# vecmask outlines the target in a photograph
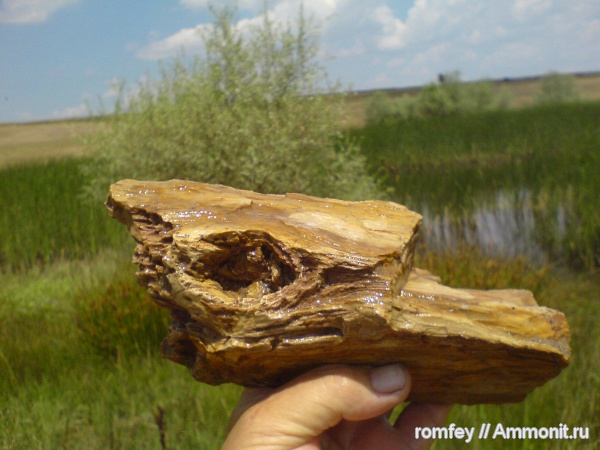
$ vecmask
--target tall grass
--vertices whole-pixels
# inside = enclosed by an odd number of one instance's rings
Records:
[[[74,318],[80,343],[86,345],[96,353],[118,359],[148,349],[158,349],[167,332],[169,321],[168,312],[151,301],[145,289],[137,283],[132,264],[127,261],[115,265],[118,270],[108,277],[95,281],[93,288],[87,287],[79,290],[74,299]]]
[[[58,259],[82,258],[92,256],[105,247],[127,245],[131,247],[131,242],[125,230],[109,217],[101,203],[84,202],[81,198],[81,190],[87,179],[82,173],[81,166],[85,161],[81,159],[66,158],[43,163],[7,167],[0,171],[0,271],[22,271],[36,266],[49,264]]]
[[[517,185],[529,187],[558,186],[568,183],[579,185],[596,181],[593,163],[600,159],[600,103],[582,103],[584,104],[539,106],[518,110],[512,110],[429,118],[399,120],[394,122],[370,124],[361,129],[347,131],[353,138],[358,140],[374,171],[383,176],[396,188],[398,197],[433,200],[436,205],[447,205],[448,192],[438,192],[444,187],[458,188],[460,193],[466,190],[489,191]],[[422,196],[417,195],[428,186]]]
[[[405,120],[370,124],[362,129],[348,131],[351,137],[359,141],[373,171],[395,191],[394,199],[418,211],[428,209],[435,216],[449,212],[459,215],[485,203],[493,203],[498,191],[517,193],[527,191],[533,195],[533,206],[539,226],[537,232],[539,241],[554,256],[563,258],[576,266],[592,269],[600,264],[600,178],[597,173],[600,162],[600,102],[556,105],[545,105],[523,109]]]

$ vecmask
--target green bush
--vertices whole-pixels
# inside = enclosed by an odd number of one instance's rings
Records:
[[[575,77],[571,75],[560,74],[555,72],[551,72],[540,79],[539,89],[536,94],[536,103],[541,104],[556,104],[561,103],[576,102],[580,100],[580,94]]]
[[[334,92],[335,88],[327,88],[327,77],[317,60],[319,50],[315,28],[301,14],[295,26],[279,27],[264,13],[261,25],[244,30],[233,23],[234,11],[227,9],[214,12],[216,21],[203,35],[206,54],[187,60],[180,56],[163,68],[161,79],[139,84],[136,95],[127,97],[123,89],[114,115],[107,117],[107,128],[89,142],[96,151],[96,158],[87,170],[94,175],[94,181],[87,189],[104,197],[108,184],[122,178],[132,178],[152,180],[182,178],[271,193],[298,192],[321,196],[334,196],[350,199],[373,198],[381,196],[374,181],[367,173],[364,161],[355,145],[342,139],[338,129],[343,107],[341,95],[322,95]]]
[[[464,83],[460,81],[460,75],[457,71],[449,74],[441,75],[439,83],[431,83],[425,86],[416,96],[407,95],[397,98],[390,98],[385,92],[377,92],[370,98],[365,107],[368,123],[378,123],[391,120],[452,115],[464,113],[473,113],[500,109],[504,109],[510,104],[510,93],[505,90],[495,91],[491,82],[485,81],[480,81],[472,83]]]
[[[415,115],[415,110],[417,103],[417,98],[409,95],[398,98],[393,98],[383,91],[377,91],[365,102],[365,112],[368,123],[380,123],[390,120],[394,120],[411,117]]]

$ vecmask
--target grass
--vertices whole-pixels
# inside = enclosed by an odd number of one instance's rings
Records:
[[[600,178],[596,175],[600,163],[600,103],[575,104],[542,106],[513,110],[420,119],[374,124],[346,133],[360,142],[373,172],[395,191],[394,199],[418,211],[429,210],[433,217],[449,212],[456,217],[483,205],[493,205],[500,190],[519,200],[524,192],[532,195],[532,208],[536,216],[538,241],[554,257],[570,261],[574,266],[592,269],[600,264]]]
[[[120,304],[126,296],[135,299],[126,305],[134,311],[150,310],[164,317],[165,311],[154,309],[135,282],[132,267],[128,266],[126,252],[109,251],[89,260],[57,263],[36,274],[4,274],[0,280],[7,288],[0,296],[0,371],[8,376],[0,377],[0,447],[9,449],[82,448],[161,448],[160,431],[154,419],[162,408],[167,448],[192,448],[217,449],[224,438],[226,423],[241,389],[231,386],[211,387],[195,382],[185,368],[158,358],[158,333],[139,335],[132,324],[137,319],[152,325],[148,315],[117,312],[114,321],[102,310],[95,321],[81,322],[98,305],[111,301]],[[491,288],[518,287],[533,290],[540,304],[560,309],[567,315],[572,331],[573,363],[560,376],[532,394],[522,403],[514,405],[455,406],[450,420],[461,426],[478,426],[483,423],[501,423],[506,426],[587,426],[595,440],[600,432],[600,392],[597,388],[600,369],[600,332],[596,325],[599,319],[600,281],[588,273],[578,274],[562,269],[530,266],[525,259],[501,260],[487,257],[473,249],[464,249],[460,254],[439,255],[422,250],[417,254],[417,265],[440,275],[446,284],[458,287]],[[112,352],[93,340],[93,330],[102,330],[102,324],[119,322],[119,317],[131,320],[127,332],[137,340],[127,339],[120,333],[109,333],[103,338],[114,346]],[[523,442],[486,441],[473,442],[474,448],[522,448]],[[582,442],[565,443],[561,448],[595,448],[591,441],[589,446]],[[463,448],[459,442],[444,441],[437,448]],[[530,448],[545,448],[542,443],[530,441]],[[113,295],[107,290],[106,279],[112,279]],[[18,287],[28,283],[28,290],[23,294]]]
[[[47,161],[54,158],[69,156],[82,156],[89,152],[83,143],[82,138],[99,129],[100,125],[95,122],[84,120],[64,121],[23,124],[0,124],[0,168],[22,163]]]
[[[572,105],[541,106],[524,109],[417,119],[371,124],[361,129],[348,132],[352,137],[360,141],[364,152],[375,170],[387,177],[390,183],[398,186],[398,195],[417,195],[408,187],[423,178],[421,185],[431,185],[433,180],[453,179],[445,175],[455,174],[473,189],[492,191],[517,184],[529,187],[556,186],[567,182],[580,184],[595,180],[593,170],[585,171],[586,165],[598,162],[599,125],[600,103],[585,103]],[[434,196],[434,204],[447,204],[447,198],[439,196],[439,202]],[[458,188],[457,183],[448,187]]]
[[[48,264],[59,259],[83,258],[96,254],[101,248],[128,245],[129,239],[125,230],[109,217],[101,203],[93,204],[84,202],[80,195],[81,187],[85,182],[85,178],[80,169],[85,160],[72,158],[64,158],[47,162],[13,166],[3,169],[0,181],[0,270],[18,271]]]
[[[184,367],[160,359],[157,349],[167,323],[166,312],[154,306],[136,283],[131,263],[132,242],[121,225],[110,219],[101,204],[91,206],[80,201],[77,192],[83,180],[79,167],[85,160],[67,158],[6,167],[0,171],[0,394],[0,449],[191,448],[218,449],[224,437],[227,420],[241,389],[231,386],[211,387],[195,382]],[[396,198],[412,206],[424,201],[438,209],[450,206],[461,213],[489,200],[498,189],[512,190],[526,188],[535,194],[535,216],[548,225],[546,246],[556,245],[553,207],[568,204],[572,211],[565,213],[582,226],[573,227],[584,239],[572,238],[575,255],[586,249],[595,255],[593,235],[598,205],[598,105],[586,104],[558,109],[529,109],[479,116],[453,117],[354,131],[373,167],[396,191]],[[523,257],[504,259],[487,255],[477,248],[461,247],[445,254],[420,248],[416,264],[439,275],[446,285],[485,289],[512,287],[532,290],[540,304],[565,312],[572,331],[572,364],[562,374],[515,405],[455,406],[450,420],[459,426],[478,427],[484,423],[512,426],[589,426],[591,440],[574,442],[475,440],[470,448],[552,448],[593,449],[600,443],[600,328],[600,281],[595,270],[578,271],[557,262],[538,265]],[[460,441],[439,441],[435,448],[465,448]]]
[[[195,382],[185,368],[160,359],[157,346],[166,333],[167,312],[153,305],[135,281],[133,270],[124,252],[108,251],[91,260],[56,263],[37,273],[0,275],[0,281],[6,288],[0,295],[0,389],[0,448],[11,449],[83,448],[90,449],[123,448],[161,448],[159,431],[154,417],[162,408],[167,448],[218,448],[223,438],[229,415],[240,389],[230,386],[215,388]],[[112,280],[110,291],[105,287],[108,279]],[[105,308],[111,303],[122,308]],[[106,330],[107,323],[115,327]]]
[[[183,368],[151,356],[126,359],[119,364],[107,365],[87,360],[89,364],[69,365],[71,372],[61,374],[61,378],[50,381],[32,382],[16,395],[2,401],[3,412],[0,418],[0,446],[5,449],[21,448],[34,449],[100,449],[133,448],[161,449],[160,432],[154,417],[162,409],[167,448],[191,448],[218,449],[222,441],[231,409],[239,394],[238,389],[230,387],[214,388],[195,382]]]

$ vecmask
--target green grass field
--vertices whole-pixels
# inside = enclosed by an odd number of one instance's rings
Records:
[[[168,313],[154,306],[136,282],[130,261],[133,243],[121,225],[109,218],[102,205],[85,204],[78,195],[81,159],[62,158],[48,162],[13,165],[0,170],[0,422],[0,449],[161,448],[160,427],[166,436],[166,448],[218,449],[240,389],[232,386],[212,387],[195,382],[184,368],[159,358],[158,345],[166,330]],[[460,426],[494,425],[551,427],[561,425],[590,427],[590,441],[571,442],[476,440],[468,448],[593,449],[600,443],[600,294],[598,263],[600,192],[596,174],[600,155],[600,104],[588,103],[566,107],[538,108],[393,124],[383,128],[366,127],[351,131],[360,142],[372,168],[394,190],[394,198],[418,210],[420,204],[461,213],[490,200],[497,189],[534,191],[538,218],[548,217],[538,239],[553,256],[546,264],[533,264],[524,257],[505,259],[485,255],[477,249],[462,247],[455,252],[439,253],[420,247],[416,264],[441,276],[446,285],[486,289],[511,287],[533,290],[539,303],[565,312],[572,331],[572,366],[517,405],[455,406],[450,420]],[[559,239],[552,224],[554,210],[564,199],[573,210],[568,219],[573,233]],[[465,448],[462,441],[439,441],[434,448]]]

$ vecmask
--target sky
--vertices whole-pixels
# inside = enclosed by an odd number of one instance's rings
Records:
[[[600,0],[271,0],[266,6],[274,21],[284,23],[297,17],[302,2],[305,14],[320,24],[321,58],[330,78],[353,90],[418,86],[435,81],[438,74],[459,71],[463,80],[511,78],[540,75],[553,71],[563,73],[600,71]],[[156,77],[162,61],[168,61],[183,50],[189,56],[203,51],[198,31],[213,20],[207,6],[236,5],[240,27],[256,21],[265,4],[265,0],[126,0],[0,0],[0,123],[33,121],[86,116],[90,105],[95,109],[101,104],[110,107],[116,96],[115,87],[119,80],[134,85],[146,77]]]

